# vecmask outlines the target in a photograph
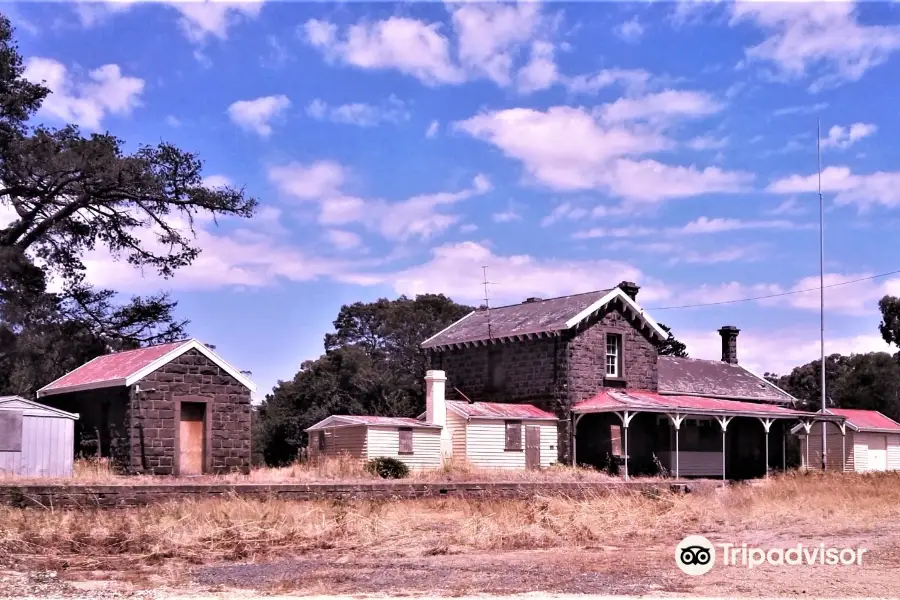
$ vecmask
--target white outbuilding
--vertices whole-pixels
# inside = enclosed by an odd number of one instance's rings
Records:
[[[900,470],[900,424],[878,411],[855,409],[831,408],[826,413],[846,418],[842,426],[836,423],[829,423],[826,435],[827,444],[826,457],[828,470],[852,472]],[[809,428],[808,436],[802,424],[791,430],[800,437],[801,444],[801,461],[804,467],[821,468],[821,455],[822,437],[820,424],[816,424]]]
[[[30,477],[70,477],[73,473],[74,445],[74,423],[80,416],[53,408],[16,396],[0,396],[0,474],[9,474]]]
[[[548,466],[557,460],[557,416],[529,404],[455,401],[448,401],[445,396],[446,375],[443,371],[433,370],[426,373],[426,412],[415,419],[407,418],[349,415],[332,415],[308,428],[310,457],[346,455],[361,460],[383,457],[399,458],[412,469],[438,468],[450,460],[465,461],[476,467],[491,469],[535,469]]]

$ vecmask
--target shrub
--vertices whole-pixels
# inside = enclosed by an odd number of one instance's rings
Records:
[[[398,459],[390,457],[378,457],[368,461],[365,468],[368,472],[385,479],[398,479],[407,477],[409,474],[409,469],[407,465]]]

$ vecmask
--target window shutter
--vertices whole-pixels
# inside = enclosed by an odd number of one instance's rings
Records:
[[[399,434],[399,454],[413,454],[413,432],[412,428],[401,428],[398,430]]]
[[[522,426],[520,421],[508,421],[505,423],[506,429],[505,450],[522,450]]]
[[[615,456],[622,456],[623,454],[622,448],[621,425],[612,424],[610,427],[611,449],[611,454]]]

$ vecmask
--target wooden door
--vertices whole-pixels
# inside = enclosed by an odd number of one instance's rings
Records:
[[[181,408],[179,438],[179,474],[184,476],[199,475],[203,473],[205,438],[204,418],[206,405],[202,403],[183,402]]]
[[[540,468],[540,426],[526,426],[525,460],[527,469],[536,469]]]

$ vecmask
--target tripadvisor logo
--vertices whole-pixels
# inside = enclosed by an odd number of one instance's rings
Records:
[[[678,567],[684,572],[689,575],[702,575],[711,570],[715,563],[716,554],[715,548],[707,538],[697,535],[690,535],[685,538],[677,545],[675,553],[675,560]]]
[[[675,559],[677,566],[688,575],[702,575],[710,571],[717,562],[717,545],[720,564],[724,566],[741,566],[750,569],[766,564],[776,566],[824,565],[831,566],[841,566],[860,565],[867,548],[826,548],[823,543],[816,546],[805,546],[800,543],[787,548],[772,548],[766,549],[749,546],[745,543],[738,545],[730,543],[721,543],[714,545],[705,537],[697,535],[689,535],[676,546]]]

